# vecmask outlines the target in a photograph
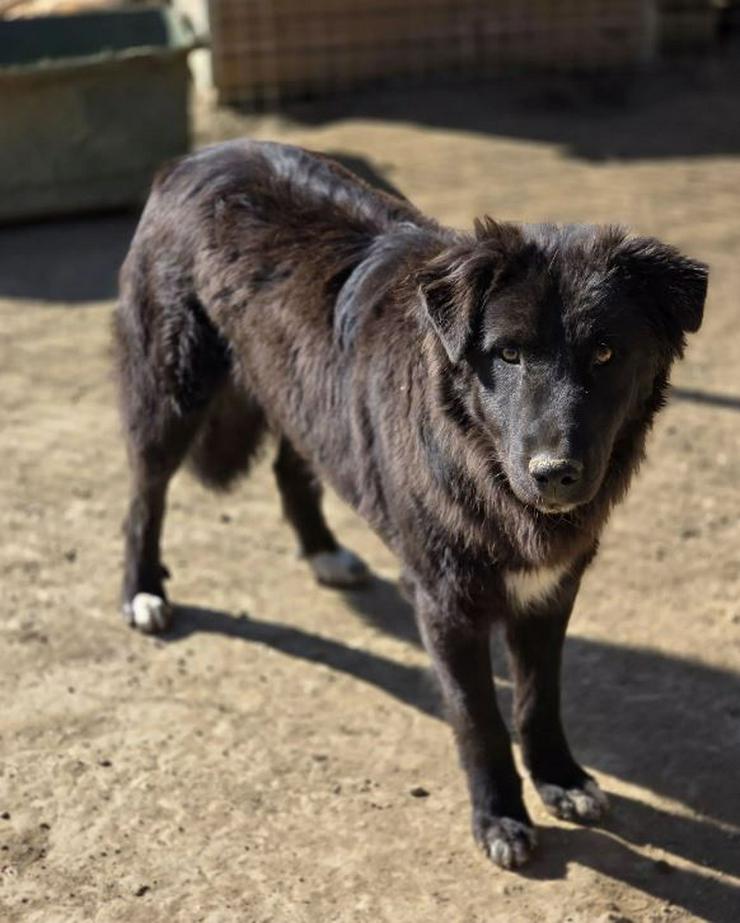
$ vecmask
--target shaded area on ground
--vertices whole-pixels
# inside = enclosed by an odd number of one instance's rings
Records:
[[[714,393],[696,389],[692,389],[677,387],[672,387],[670,393],[670,398],[674,398],[682,401],[688,401],[720,408],[740,410],[740,397],[732,395]]]
[[[0,227],[0,297],[19,298],[50,302],[97,302],[116,298],[118,273],[138,221],[138,214],[130,212],[117,212],[109,214],[52,220]]]
[[[735,42],[724,53],[631,74],[543,77],[519,75],[468,85],[439,85],[419,90],[398,86],[371,88],[326,99],[286,104],[283,113],[300,124],[318,126],[341,119],[357,118],[414,123],[428,127],[449,129],[560,145],[568,155],[593,162],[735,154],[740,152],[740,122],[736,114],[740,77],[740,56]]]

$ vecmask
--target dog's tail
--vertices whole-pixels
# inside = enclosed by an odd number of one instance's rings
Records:
[[[243,389],[229,382],[212,400],[188,454],[188,465],[197,478],[207,487],[216,490],[227,490],[238,477],[246,475],[263,442],[267,427],[263,411],[257,402]]]

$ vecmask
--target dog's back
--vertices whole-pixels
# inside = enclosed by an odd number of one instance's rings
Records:
[[[434,224],[404,199],[374,187],[327,157],[278,143],[239,140],[208,148],[167,165],[155,178],[151,194],[135,236],[127,266],[139,253],[142,246],[148,247],[150,257],[176,259],[182,268],[196,265],[202,249],[215,243],[228,249],[232,258],[273,250],[289,236],[289,242],[298,251],[307,247],[334,246],[353,255],[352,249],[402,221],[433,228]],[[234,231],[248,225],[251,231],[249,239],[235,238]],[[171,248],[168,255],[164,253],[164,237]],[[255,284],[270,280],[257,274]]]
[[[374,188],[333,161],[300,149],[271,143],[236,141],[194,154],[165,168],[158,176],[121,273],[121,300],[116,320],[120,372],[125,381],[123,411],[134,442],[142,443],[165,426],[161,403],[164,394],[179,418],[198,419],[198,436],[189,443],[188,455],[200,477],[211,486],[226,486],[247,467],[267,423],[332,473],[335,486],[352,501],[358,496],[357,465],[361,464],[365,436],[351,443],[350,405],[342,383],[348,374],[362,374],[361,351],[350,349],[364,320],[376,320],[380,304],[416,254],[437,251],[449,235],[404,200]],[[405,301],[391,330],[396,340],[404,324],[415,323]],[[380,345],[381,367],[391,375],[393,342]],[[337,478],[338,460],[351,458],[352,478]]]

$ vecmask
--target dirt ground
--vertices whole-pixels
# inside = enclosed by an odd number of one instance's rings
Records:
[[[165,540],[171,595],[180,606],[174,631],[160,640],[135,634],[117,617],[121,522],[128,485],[106,354],[116,272],[134,224],[130,215],[83,219],[0,230],[0,697],[0,919],[5,923],[180,923],[328,923],[332,921],[414,923],[617,923],[740,920],[740,372],[740,131],[735,84],[711,68],[701,76],[654,88],[645,99],[599,105],[577,93],[515,91],[515,106],[487,88],[465,88],[356,98],[349,113],[300,110],[282,117],[199,116],[198,141],[248,132],[341,153],[360,169],[380,174],[445,223],[465,226],[482,211],[508,219],[617,222],[666,238],[713,266],[706,322],[674,376],[674,395],[651,440],[649,461],[607,530],[601,555],[587,576],[575,613],[566,658],[565,711],[575,749],[611,795],[614,811],[601,829],[582,829],[549,818],[526,789],[541,839],[538,857],[522,875],[498,871],[472,845],[463,782],[408,609],[397,596],[395,561],[355,516],[330,496],[328,513],[342,539],[371,563],[377,578],[368,591],[340,595],[314,586],[281,519],[267,459],[253,477],[228,497],[209,495],[184,474],[174,481]],[[499,655],[498,680],[504,707],[511,699],[505,664]]]

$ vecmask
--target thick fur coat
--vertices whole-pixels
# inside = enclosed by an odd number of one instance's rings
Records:
[[[525,861],[535,842],[506,732],[494,700],[487,641],[492,622],[504,622],[516,680],[515,716],[526,763],[546,804],[559,816],[592,820],[604,811],[605,797],[569,752],[558,709],[560,649],[580,578],[594,554],[611,506],[623,496],[643,455],[646,434],[665,397],[670,366],[702,319],[707,269],[656,240],[635,238],[616,228],[519,226],[482,219],[469,234],[441,227],[403,199],[372,188],[327,158],[281,145],[239,140],[197,153],[167,168],[157,179],[121,274],[121,299],[115,322],[121,405],[133,475],[123,599],[127,619],[147,631],[165,628],[171,615],[164,590],[159,543],[168,480],[185,459],[210,486],[225,487],[244,471],[268,430],[279,440],[275,470],[287,517],[319,579],[343,585],[366,577],[362,562],[338,546],[320,511],[318,481],[326,481],[369,522],[401,559],[422,632],[437,671],[470,786],[475,836],[494,861],[508,868]]]

